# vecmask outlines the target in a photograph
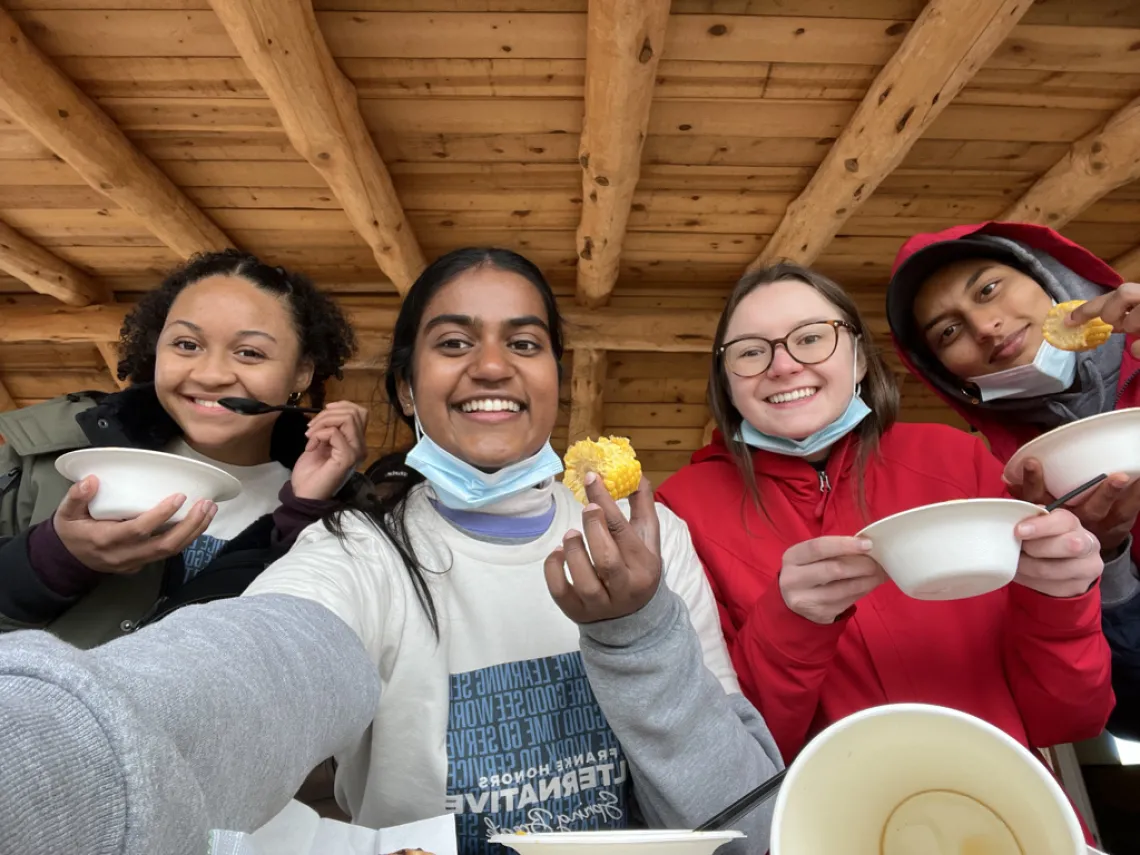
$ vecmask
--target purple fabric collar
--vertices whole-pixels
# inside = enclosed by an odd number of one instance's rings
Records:
[[[432,499],[434,509],[457,527],[476,536],[509,539],[534,539],[546,533],[554,519],[556,511],[555,503],[551,501],[549,508],[545,513],[535,516],[518,517],[451,509]]]

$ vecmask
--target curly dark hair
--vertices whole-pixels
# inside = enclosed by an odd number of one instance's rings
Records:
[[[344,364],[355,353],[357,344],[353,329],[338,305],[306,276],[280,267],[270,267],[252,254],[234,249],[198,254],[168,274],[159,287],[145,294],[126,317],[120,332],[120,359],[117,369],[118,376],[136,384],[154,381],[157,344],[173,302],[186,287],[212,276],[240,276],[258,287],[287,301],[291,308],[301,347],[302,356],[312,361],[314,368],[313,378],[307,393],[313,406],[320,407],[324,404],[326,380],[333,377],[340,378]]]

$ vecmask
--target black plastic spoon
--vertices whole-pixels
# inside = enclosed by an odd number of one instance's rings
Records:
[[[1050,513],[1060,507],[1073,498],[1074,498],[1107,478],[1107,474],[1102,474],[1070,491],[1044,507],[1046,512]]]
[[[779,772],[694,829],[695,832],[717,831],[725,829],[747,814],[777,792],[787,772],[787,768]]]
[[[237,397],[224,397],[216,401],[220,406],[239,414],[252,416],[280,412],[296,412],[314,414],[321,412],[319,408],[310,408],[291,405],[271,405],[251,398]]]

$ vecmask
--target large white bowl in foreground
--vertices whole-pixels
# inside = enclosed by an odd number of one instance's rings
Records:
[[[169,521],[176,522],[183,520],[196,501],[204,499],[220,502],[235,498],[241,491],[241,483],[231,475],[214,466],[195,460],[164,452],[127,448],[87,448],[61,455],[55,462],[56,469],[65,477],[75,482],[92,475],[98,477],[99,487],[88,508],[92,518],[104,520],[120,520],[131,519],[152,508],[171,495],[183,494],[188,498]]]
[[[615,830],[611,831],[534,833],[520,834],[499,834],[491,837],[490,842],[502,844],[524,855],[615,855],[698,855],[709,855],[728,841],[744,837],[741,832],[728,830],[722,831],[698,832],[683,830]]]
[[[1014,531],[1018,522],[1045,512],[1038,505],[1011,499],[986,498],[950,501],[916,508],[887,517],[864,528],[858,535],[870,539],[873,545],[870,553],[902,591],[913,598],[926,600],[952,600],[981,595],[1003,587],[1015,576],[1022,546]]]
[[[1140,408],[1128,408],[1085,418],[1050,431],[1025,444],[1011,457],[1005,468],[1007,481],[1020,481],[1020,470],[1028,458],[1036,458],[1042,465],[1046,487],[1053,496],[1059,497],[1102,474],[1124,473],[1133,478],[1140,477]]]
[[[813,739],[793,762],[778,795],[773,817],[771,855],[1013,855],[1086,855],[1086,846],[1075,812],[1044,764],[1007,734],[984,721],[956,710],[931,705],[903,704],[870,708],[836,722]]]

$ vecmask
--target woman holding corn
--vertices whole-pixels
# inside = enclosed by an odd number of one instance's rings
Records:
[[[682,521],[656,504],[644,479],[622,509],[596,476],[584,478],[585,507],[555,477],[564,468],[548,442],[557,416],[562,335],[554,295],[533,263],[503,250],[459,250],[432,263],[407,294],[395,327],[385,381],[389,399],[419,439],[407,457],[372,472],[377,496],[302,532],[291,552],[269,568],[239,601],[186,609],[163,623],[88,655],[55,651],[70,667],[112,674],[102,685],[122,686],[135,708],[169,692],[188,710],[173,723],[155,715],[147,736],[193,747],[185,776],[220,788],[213,803],[197,812],[178,806],[192,831],[179,851],[193,851],[208,826],[252,830],[280,810],[310,767],[335,751],[338,799],[356,823],[378,828],[455,812],[460,853],[491,852],[490,832],[618,828],[638,824],[687,828],[718,811],[780,769],[779,754],[760,716],[739,692],[710,589]],[[759,810],[742,822],[748,838],[721,851],[764,851],[770,812]],[[230,669],[242,679],[244,702],[232,701],[215,685]],[[29,806],[49,824],[68,823],[67,810],[42,801]],[[268,710],[289,685],[282,715]],[[253,756],[268,774],[240,769]],[[147,673],[146,687],[131,693],[138,672]],[[298,716],[297,694],[311,709]],[[6,793],[22,789],[0,780]]]
[[[895,424],[899,398],[892,375],[870,343],[870,334],[853,301],[838,285],[814,271],[786,264],[750,273],[737,284],[717,328],[709,398],[720,430],[691,463],[660,486],[659,499],[686,520],[717,597],[724,627],[745,693],[758,706],[789,763],[819,729],[860,710],[885,703],[922,702],[957,708],[989,721],[1026,745],[1046,746],[1092,736],[1102,728],[1112,704],[1108,649],[1099,631],[1100,561],[1093,539],[1065,509],[1021,524],[1022,552],[1015,582],[998,591],[968,599],[935,603],[910,599],[891,583],[856,533],[872,521],[915,507],[947,500],[1005,495],[1001,466],[977,438],[943,425]]]

